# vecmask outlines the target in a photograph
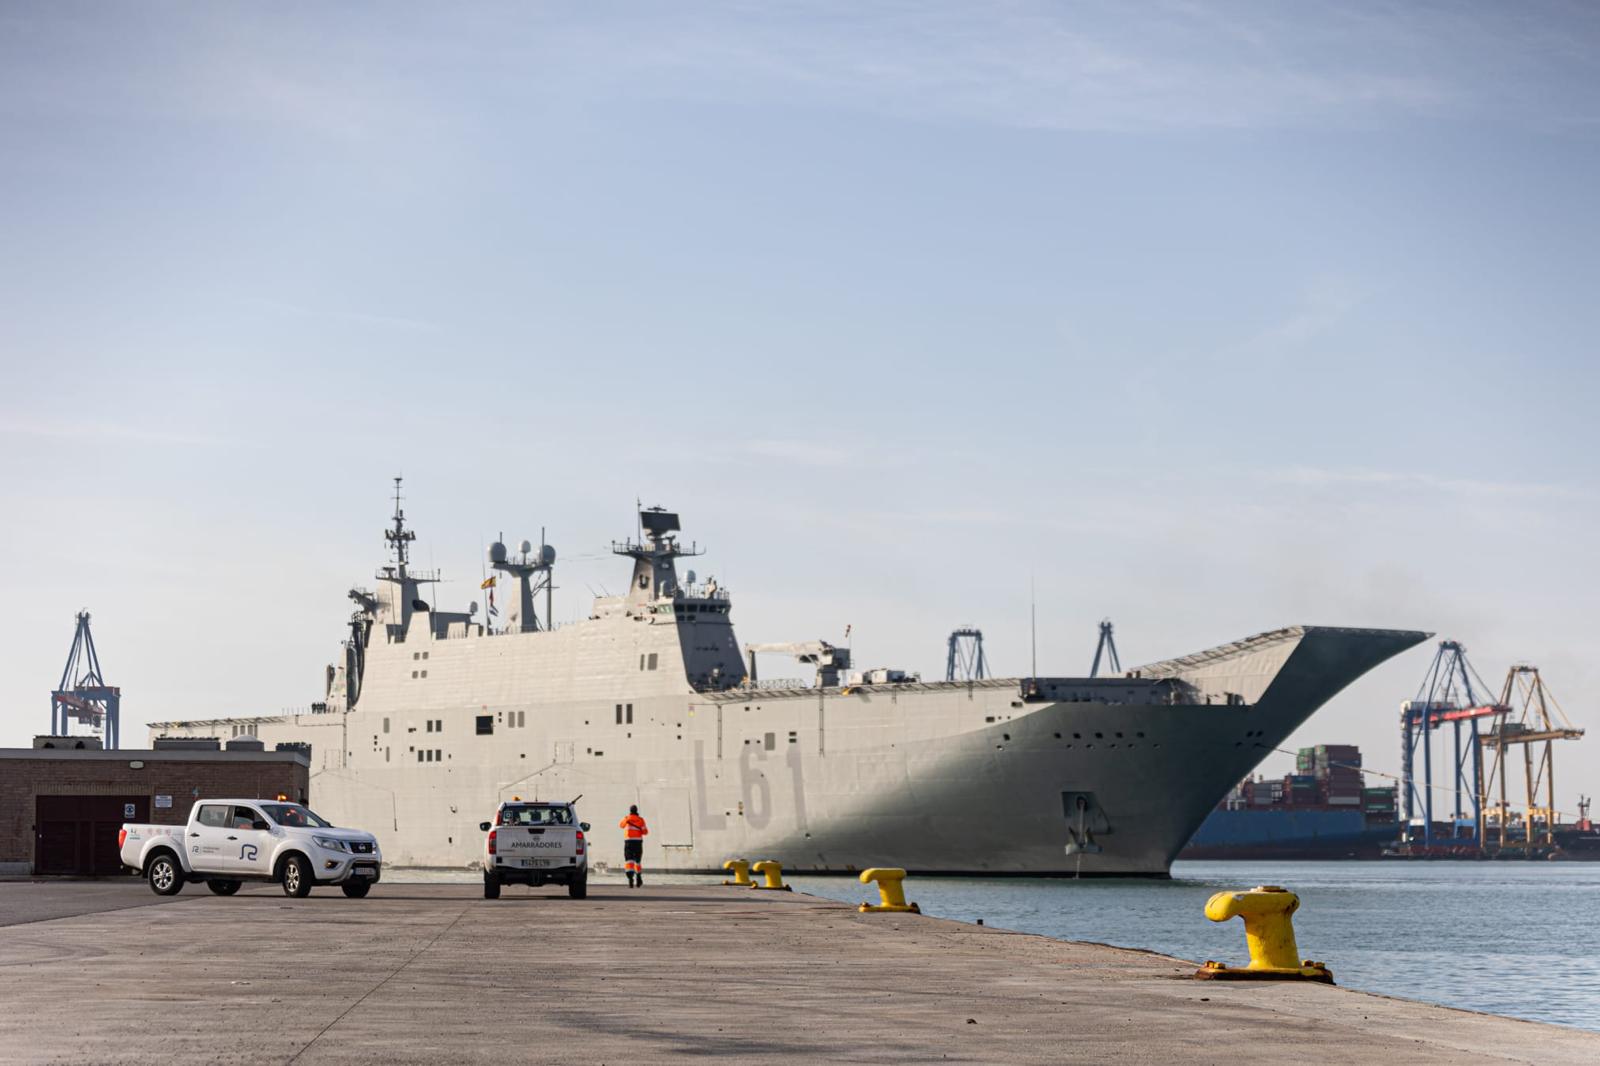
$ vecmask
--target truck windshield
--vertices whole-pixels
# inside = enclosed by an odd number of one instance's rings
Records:
[[[572,825],[572,814],[570,808],[563,806],[521,806],[503,808],[501,824],[508,825],[546,826],[551,825]]]
[[[300,828],[331,828],[333,824],[320,817],[303,805],[283,803],[268,803],[261,806],[272,820],[280,826]]]

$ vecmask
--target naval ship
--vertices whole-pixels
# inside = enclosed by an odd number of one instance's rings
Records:
[[[894,669],[853,670],[848,648],[821,641],[739,645],[727,589],[678,573],[678,559],[700,552],[681,541],[679,515],[659,508],[640,509],[636,534],[611,548],[633,564],[627,594],[596,596],[587,619],[556,625],[550,608],[556,552],[550,545],[491,546],[488,559],[504,597],[505,619],[441,610],[426,594],[439,575],[414,569],[397,482],[395,511],[384,534],[390,556],[371,589],[358,586],[342,653],[325,673],[324,698],[304,713],[151,723],[151,737],[258,738],[262,743],[308,745],[311,760],[310,801],[323,817],[375,831],[394,866],[470,870],[480,866],[481,822],[502,799],[580,800],[596,861],[621,860],[619,817],[634,803],[650,822],[646,867],[673,872],[714,872],[729,858],[777,859],[790,871],[851,872],[874,866],[966,875],[1168,875],[1171,862],[1222,797],[1322,704],[1372,667],[1427,638],[1421,631],[1291,626],[1109,677],[1021,677],[933,683]],[[758,656],[786,653],[815,671],[811,682],[758,680]]]

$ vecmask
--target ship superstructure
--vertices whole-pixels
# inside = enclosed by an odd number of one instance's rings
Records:
[[[397,495],[388,563],[376,573],[376,590],[357,589],[342,656],[327,669],[325,698],[308,713],[151,724],[152,736],[254,736],[265,742],[310,745],[312,802],[326,817],[376,830],[393,866],[469,869],[477,865],[482,812],[511,797],[584,800],[599,857],[622,852],[610,813],[637,803],[652,825],[650,864],[657,870],[707,871],[734,857],[779,859],[789,870],[849,872],[875,865],[967,874],[1166,874],[1171,861],[1220,798],[1318,707],[1368,669],[1428,637],[1420,632],[1297,625],[1110,677],[985,679],[932,683],[890,670],[850,672],[849,651],[823,641],[739,646],[727,590],[677,575],[677,560],[699,549],[680,544],[678,515],[656,507],[639,511],[639,536],[612,545],[633,567],[626,594],[596,597],[588,619],[555,626],[548,596],[557,553],[547,545],[492,546],[489,563],[508,579],[506,624],[496,628],[471,611],[443,612],[423,594],[438,576],[409,568],[409,530]],[[778,649],[816,668],[815,684],[757,682],[755,653]]]

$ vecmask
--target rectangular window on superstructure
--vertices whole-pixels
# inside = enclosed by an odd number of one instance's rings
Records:
[[[420,763],[425,761],[424,756],[425,755],[424,751],[419,749],[416,754],[417,754],[417,761]]]
[[[615,724],[623,724],[623,707],[620,703],[615,705]]]
[[[764,734],[764,749],[768,751],[775,750],[775,733],[768,732]]]
[[[492,735],[494,731],[494,725],[493,716],[487,715],[481,715],[476,717],[476,735]]]
[[[386,716],[383,720],[383,732],[387,735],[390,731],[390,719]]]
[[[655,671],[658,667],[658,653],[650,653],[648,656],[648,670]]]
[[[641,652],[639,664],[639,668],[641,671],[645,670],[646,656]]]
[[[426,721],[425,726],[425,731],[429,733],[433,732],[433,723],[431,719]]]
[[[630,703],[625,706],[625,720],[627,724],[633,724],[633,705]]]
[[[518,722],[518,727],[521,728],[526,726],[526,712],[524,711],[517,712]]]

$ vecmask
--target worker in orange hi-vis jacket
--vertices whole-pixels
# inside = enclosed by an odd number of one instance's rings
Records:
[[[631,805],[628,814],[619,823],[619,827],[625,831],[624,855],[626,872],[630,887],[638,887],[643,885],[642,861],[643,839],[649,832],[645,819],[639,814],[637,805]]]

